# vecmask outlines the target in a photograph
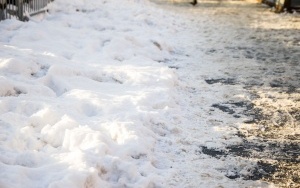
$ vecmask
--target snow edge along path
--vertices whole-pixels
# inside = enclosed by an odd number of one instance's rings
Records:
[[[220,84],[210,85],[204,80],[214,78],[226,78],[235,70],[241,69],[248,63],[255,66],[255,61],[243,58],[241,61],[232,56],[241,54],[222,54],[228,46],[235,46],[244,45],[248,36],[240,22],[250,23],[252,18],[260,15],[253,8],[255,2],[246,2],[240,1],[236,2],[228,1],[224,2],[224,8],[212,5],[218,1],[205,1],[197,7],[188,7],[188,4],[167,5],[164,7],[177,13],[177,21],[181,20],[181,25],[178,29],[177,35],[173,36],[176,40],[176,46],[180,47],[180,54],[176,54],[173,60],[166,63],[171,67],[175,68],[179,78],[179,85],[178,89],[182,120],[179,126],[180,130],[178,135],[169,135],[169,139],[174,141],[172,146],[168,146],[166,150],[169,154],[169,158],[173,161],[173,168],[180,170],[174,177],[170,185],[172,187],[234,187],[238,188],[243,187],[273,187],[273,185],[259,180],[258,181],[244,180],[242,176],[247,177],[251,177],[256,172],[257,164],[257,160],[248,159],[243,157],[226,155],[222,157],[222,152],[227,150],[227,146],[240,144],[242,140],[238,135],[238,127],[247,117],[241,116],[239,120],[230,115],[214,109],[212,105],[227,101],[241,101],[245,100],[249,97],[249,93],[240,85]],[[213,19],[223,14],[227,15],[223,18]],[[203,151],[206,149],[208,153],[211,151],[211,156]],[[235,9],[235,7],[242,7],[242,9]],[[205,5],[209,7],[201,7]]]
[[[163,187],[174,171],[164,153],[156,150],[161,138],[179,131],[172,125],[178,123],[178,106],[175,101],[177,97],[174,88],[177,83],[177,77],[173,70],[160,63],[169,59],[175,49],[165,40],[166,36],[173,32],[172,24],[175,20],[170,18],[161,11],[154,8],[146,1],[89,1],[65,1],[57,0],[51,5],[50,14],[41,19],[34,19],[26,24],[13,20],[6,20],[0,23],[1,34],[0,39],[0,100],[0,188],[30,187],[34,188],[47,187]]]

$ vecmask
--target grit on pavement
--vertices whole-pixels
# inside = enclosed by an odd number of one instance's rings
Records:
[[[177,71],[181,82],[179,92],[181,96],[180,106],[183,106],[184,119],[177,139],[176,149],[165,147],[173,161],[174,168],[180,169],[180,173],[175,176],[171,184],[176,187],[300,187],[300,100],[300,16],[298,12],[290,13],[275,14],[270,7],[258,3],[254,1],[234,1],[226,0],[220,1],[202,0],[194,7],[187,1],[168,1],[152,0],[161,8],[169,10],[185,20],[181,29],[172,34],[174,38],[182,48],[181,53],[174,55],[174,59],[164,62]]]

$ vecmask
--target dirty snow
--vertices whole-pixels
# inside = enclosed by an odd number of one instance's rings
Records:
[[[24,187],[39,188],[46,187],[53,188],[70,187],[74,188],[113,187],[276,187],[276,182],[260,177],[268,173],[260,158],[236,153],[229,147],[244,144],[246,139],[240,134],[250,135],[251,143],[258,140],[252,130],[268,128],[248,112],[262,106],[277,106],[273,108],[299,109],[299,50],[296,33],[300,28],[299,14],[273,14],[268,7],[249,1],[202,1],[194,8],[186,1],[167,1],[127,0],[121,1],[55,0],[49,7],[49,13],[36,16],[26,23],[10,19],[0,22],[0,164],[0,188],[17,188]],[[283,131],[285,135],[300,136],[298,119],[292,114],[285,119],[292,123]],[[277,113],[278,122],[282,122],[280,112],[262,108],[269,117]],[[281,46],[289,55],[288,65],[284,63],[286,53],[280,53]],[[264,62],[281,61],[270,67]],[[287,89],[287,93],[279,92],[276,88]],[[268,34],[288,30],[273,36]],[[274,159],[267,160],[271,164],[275,164]],[[269,36],[272,41],[262,41]],[[251,129],[246,122],[253,122]],[[268,57],[269,51],[276,52]],[[261,51],[268,47],[265,54]],[[278,19],[284,20],[278,25]]]

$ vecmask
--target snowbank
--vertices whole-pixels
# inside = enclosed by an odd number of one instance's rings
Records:
[[[12,20],[6,20],[0,23],[1,34],[0,41],[0,188],[30,187],[34,188],[47,187],[51,188],[68,187],[163,187],[165,177],[171,175],[171,168],[161,164],[154,154],[159,137],[172,129],[172,125],[164,125],[163,129],[158,127],[163,123],[172,120],[177,108],[174,98],[174,87],[177,83],[177,77],[171,69],[160,63],[168,59],[174,49],[164,38],[166,34],[173,32],[163,18],[167,17],[164,13],[151,7],[149,1],[116,1],[56,0],[50,7],[50,13],[42,18],[33,18],[28,24]]]

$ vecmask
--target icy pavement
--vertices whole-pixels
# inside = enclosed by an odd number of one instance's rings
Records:
[[[300,186],[299,176],[300,126],[300,96],[299,92],[300,80],[299,74],[300,48],[299,32],[300,26],[300,14],[273,14],[268,7],[249,2],[237,1],[202,1],[195,7],[191,7],[185,2],[174,1],[173,5],[170,1],[167,7],[173,6],[172,10],[187,17],[186,22],[176,38],[184,49],[182,51],[186,57],[179,57],[175,65],[170,65],[176,68],[182,84],[180,105],[185,118],[181,126],[183,137],[177,139],[179,146],[173,157],[175,168],[181,169],[174,184],[180,187],[296,187]],[[265,180],[266,183],[250,180]]]
[[[199,1],[199,5],[193,7],[186,1],[156,1],[157,5],[145,0],[101,0],[97,1],[79,0],[57,0],[49,6],[49,14],[33,18],[30,22],[24,23],[13,20],[6,20],[0,23],[0,188],[42,188],[47,187],[51,188],[146,187],[202,188],[225,187],[299,187],[299,125],[300,93],[299,40],[300,14],[273,14],[268,7],[249,1]]]

